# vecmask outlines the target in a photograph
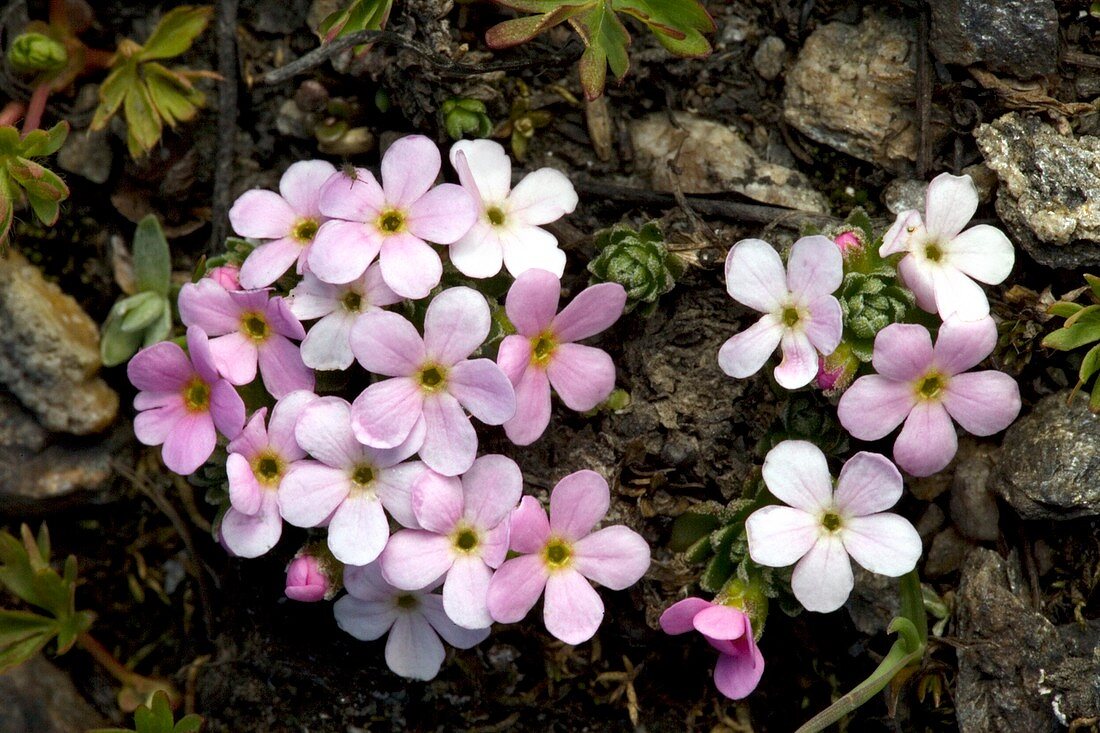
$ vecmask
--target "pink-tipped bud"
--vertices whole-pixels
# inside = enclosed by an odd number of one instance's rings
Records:
[[[309,554],[301,554],[293,559],[288,566],[287,571],[285,594],[289,599],[305,602],[315,602],[325,599],[333,587],[319,559]]]
[[[216,282],[228,291],[238,291],[242,289],[239,280],[239,275],[240,269],[233,265],[223,265],[210,269],[205,275]]]
[[[839,233],[833,240],[840,250],[842,254],[846,257],[850,254],[862,251],[864,245],[861,237],[855,231],[850,230]]]
[[[852,381],[861,364],[847,345],[842,343],[829,357],[819,357],[819,370],[814,384],[829,396],[842,393]]]

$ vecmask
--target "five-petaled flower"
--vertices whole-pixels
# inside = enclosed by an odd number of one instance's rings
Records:
[[[741,699],[748,696],[756,687],[764,671],[764,659],[754,640],[750,618],[742,610],[696,597],[690,597],[675,603],[662,613],[659,623],[666,633],[676,635],[695,630],[702,634],[709,644],[719,652],[719,659],[714,671],[714,683],[722,694],[732,699]]]
[[[532,269],[520,275],[509,290],[506,301],[506,313],[518,333],[505,337],[499,348],[497,362],[514,387],[516,395],[516,413],[504,426],[507,436],[518,445],[528,445],[540,437],[550,421],[551,385],[569,408],[579,411],[590,410],[608,397],[615,386],[615,367],[610,355],[599,349],[574,343],[609,328],[622,314],[627,297],[625,289],[617,283],[601,283],[585,289],[559,314],[557,309],[561,286],[557,277],[543,269]]]
[[[930,312],[937,312],[944,321],[956,313],[962,320],[980,320],[989,314],[988,298],[975,280],[989,284],[999,284],[1009,275],[1014,264],[1014,249],[1005,234],[995,227],[981,224],[962,231],[977,210],[979,199],[973,180],[968,176],[959,176],[943,173],[931,181],[927,191],[924,217],[914,210],[900,212],[894,224],[886,234],[879,252],[883,257],[902,252],[907,253],[898,266],[901,277],[914,294],[920,307]]]
[[[326,219],[319,211],[320,193],[323,185],[337,172],[333,164],[320,160],[295,162],[286,170],[280,180],[278,193],[260,189],[249,190],[240,196],[229,211],[229,218],[235,232],[241,236],[270,240],[257,246],[246,258],[240,269],[239,277],[241,285],[247,289],[262,288],[272,284],[296,263],[296,274],[302,274],[313,239]]]
[[[725,264],[726,288],[732,299],[765,314],[752,326],[728,339],[719,351],[719,364],[726,374],[739,378],[750,376],[758,371],[778,346],[784,357],[774,371],[775,380],[786,389],[797,389],[808,384],[817,376],[819,365],[818,354],[827,355],[836,350],[842,336],[843,318],[839,302],[832,294],[840,287],[843,275],[843,259],[837,245],[826,237],[818,235],[799,239],[792,247],[786,271],[778,254],[770,245],[759,239],[744,239],[731,248]]]
[[[389,632],[385,650],[385,660],[391,671],[403,677],[427,681],[435,677],[446,655],[440,637],[453,646],[462,649],[469,649],[488,637],[490,629],[465,629],[452,622],[444,611],[442,596],[431,592],[438,584],[412,591],[398,589],[386,582],[376,563],[362,567],[345,568],[344,584],[349,593],[334,603],[334,615],[340,628],[359,640],[374,640]]]
[[[622,590],[634,584],[644,575],[650,564],[650,549],[641,536],[625,526],[616,525],[592,531],[609,510],[610,494],[606,481],[594,471],[582,470],[564,477],[550,493],[550,517],[534,497],[526,496],[512,515],[510,547],[521,556],[505,561],[493,576],[488,590],[488,608],[493,620],[504,623],[518,622],[527,614],[545,591],[543,619],[547,629],[553,636],[569,644],[583,643],[593,636],[603,619],[604,605],[589,579],[613,590]]]
[[[550,271],[560,278],[563,273],[566,259],[554,236],[540,227],[573,212],[578,202],[578,197],[568,177],[553,168],[543,168],[528,174],[513,189],[511,185],[511,163],[501,144],[487,140],[463,140],[451,147],[450,160],[457,172],[462,186],[477,203],[478,218],[468,232],[449,247],[449,256],[456,268],[469,277],[480,278],[491,277],[500,271],[502,263],[514,278],[533,268]]]
[[[878,373],[858,378],[845,392],[838,405],[838,416],[844,428],[861,441],[882,439],[904,421],[904,426],[894,444],[893,457],[900,467],[915,476],[928,476],[945,468],[957,451],[957,438],[952,419],[973,435],[988,436],[1007,428],[1019,413],[1021,402],[1018,384],[1011,376],[995,370],[967,372],[991,353],[997,342],[997,327],[990,316],[978,321],[963,321],[955,316],[942,324],[934,348],[927,328],[910,324],[891,324],[876,335],[872,363]]]
[[[217,439],[216,430],[232,440],[240,433],[245,421],[245,405],[231,384],[220,376],[214,362],[206,334],[200,328],[192,327],[187,330],[188,354],[174,342],[161,342],[145,348],[132,358],[127,368],[128,379],[139,391],[134,400],[134,406],[139,412],[134,421],[134,434],[142,444],[153,446],[163,444],[162,457],[166,466],[177,474],[187,475],[198,469],[213,453]]]
[[[399,139],[390,146],[381,161],[381,185],[367,169],[356,169],[354,178],[341,174],[332,177],[321,192],[320,211],[329,218],[318,231],[308,258],[309,267],[320,280],[334,284],[343,284],[359,278],[377,255],[385,282],[396,294],[413,299],[424,298],[440,281],[442,270],[441,258],[427,242],[447,245],[457,241],[470,229],[477,217],[476,207],[469,193],[459,185],[444,183],[432,188],[441,167],[441,155],[434,143],[424,136],[414,135]]]
[[[855,583],[849,557],[871,572],[895,578],[913,570],[922,550],[920,537],[907,519],[884,511],[894,505],[902,495],[903,480],[895,465],[879,454],[859,452],[844,464],[834,489],[825,454],[808,441],[783,441],[767,454],[761,473],[770,493],[790,506],[772,505],[755,511],[745,522],[750,557],[760,565],[780,568],[796,562],[791,581],[792,592],[807,610],[827,613],[842,607]]]

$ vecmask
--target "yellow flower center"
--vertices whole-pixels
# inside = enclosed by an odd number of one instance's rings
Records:
[[[424,391],[431,393],[437,392],[445,387],[446,379],[446,371],[442,366],[436,365],[427,365],[421,369],[417,377],[419,383]]]
[[[945,386],[945,380],[941,375],[933,373],[925,376],[917,383],[916,391],[919,398],[929,400],[937,398],[940,394]]]
[[[942,258],[944,253],[938,244],[934,243],[927,243],[924,252],[927,260],[934,263],[939,262]]]
[[[842,525],[842,521],[840,516],[834,512],[827,512],[822,518],[822,525],[828,532],[836,532]]]
[[[183,397],[186,408],[192,412],[205,412],[209,409],[211,393],[209,385],[196,375],[183,390]]]
[[[407,594],[402,594],[396,597],[395,602],[398,608],[405,610],[411,610],[417,608],[419,605],[419,601],[416,596],[406,593]]]
[[[272,451],[264,451],[256,456],[252,462],[253,473],[260,484],[269,487],[277,486],[283,475],[284,467],[282,459]]]
[[[263,342],[269,337],[269,327],[263,315],[256,312],[248,312],[241,315],[241,331],[252,340],[258,342]]]
[[[500,226],[504,224],[505,220],[505,215],[502,209],[496,206],[491,206],[486,211],[486,216],[490,223],[495,226]]]
[[[800,320],[800,315],[798,310],[791,306],[787,306],[783,311],[781,317],[784,325],[789,328],[793,328]]]
[[[546,545],[542,553],[543,559],[548,568],[552,570],[559,570],[568,567],[572,562],[573,552],[571,546],[564,540],[560,538],[552,538]]]
[[[347,312],[357,313],[361,310],[362,304],[362,296],[358,293],[353,291],[349,291],[341,298],[341,303]]]
[[[297,221],[291,231],[291,236],[297,241],[304,244],[312,241],[319,228],[319,224],[315,219],[309,218],[304,218]]]
[[[465,553],[470,553],[477,549],[480,543],[479,537],[476,531],[469,527],[459,527],[452,535],[452,542],[453,546],[457,551]]]
[[[355,466],[351,472],[351,480],[357,489],[361,490],[365,490],[371,487],[376,478],[376,473],[375,468],[371,465],[366,463],[362,463]]]
[[[532,350],[532,362],[540,366],[544,366],[549,362],[557,348],[557,342],[553,335],[549,332],[545,332],[531,340]]]
[[[406,219],[404,214],[400,211],[396,209],[389,209],[381,213],[376,222],[378,230],[385,234],[394,234],[402,232],[406,227]]]

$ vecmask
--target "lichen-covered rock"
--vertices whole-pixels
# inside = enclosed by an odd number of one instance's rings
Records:
[[[1009,429],[1004,439],[1000,459],[990,477],[990,487],[998,493],[1026,520],[1068,519],[1100,515],[1100,417],[1088,411],[1086,398],[1079,394],[1067,405],[1067,392],[1046,396],[1030,412]]]
[[[80,695],[67,676],[40,655],[0,676],[0,733],[71,733],[102,727],[107,724]]]
[[[41,272],[15,251],[9,250],[0,262],[0,381],[48,430],[83,435],[102,431],[116,418],[119,402],[118,395],[98,375],[101,366],[98,327],[75,300],[44,279]]]
[[[639,170],[648,176],[653,188],[660,191],[680,191],[690,194],[716,193],[735,191],[760,202],[823,214],[828,211],[828,204],[823,195],[812,188],[807,178],[801,172],[763,160],[736,129],[686,113],[675,113],[673,122],[667,113],[656,113],[631,124],[630,132]]]
[[[830,23],[821,27],[808,37],[794,65],[787,73],[783,111],[785,120],[808,137],[854,157],[873,162],[895,172],[905,172],[917,155],[919,132],[914,102],[916,91],[916,25],[910,21],[873,14],[857,27],[842,23]],[[929,130],[934,140],[942,133],[943,127],[937,123]],[[933,120],[941,119],[943,113],[933,108]]]
[[[1070,268],[1100,266],[1100,138],[1061,133],[1037,118],[1010,113],[989,124],[981,125],[975,132],[976,139],[989,167],[995,171],[1001,183],[996,202],[997,212],[1014,236],[1034,259],[1047,266]]]
[[[932,0],[930,45],[937,58],[943,63],[966,65],[980,64],[991,70],[1022,78],[1052,73],[1057,69],[1059,36],[1058,13],[1053,0]]]

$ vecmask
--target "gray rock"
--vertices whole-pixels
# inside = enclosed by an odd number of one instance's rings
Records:
[[[101,367],[98,327],[72,298],[44,279],[40,271],[11,249],[0,261],[0,332],[5,336],[0,342],[0,380],[47,430],[82,435],[103,431],[117,416],[119,396],[97,375]]]
[[[928,185],[927,181],[905,178],[900,178],[892,181],[887,185],[882,194],[883,202],[891,213],[896,215],[904,211],[915,210],[923,212],[925,205],[925,198]]]
[[[1100,138],[1091,136],[1073,137],[1070,133],[1062,134],[1037,118],[1010,113],[989,124],[979,126],[975,134],[978,145],[1000,182],[996,204],[997,213],[1029,255],[1044,265],[1065,268],[1095,267],[1100,264]]]
[[[656,113],[632,123],[630,133],[639,171],[649,176],[652,187],[660,191],[674,191],[678,185],[682,193],[714,193],[736,191],[757,201],[806,211],[824,213],[829,209],[824,195],[812,189],[808,179],[800,172],[767,161],[749,145],[739,131],[716,122],[685,113],[674,113],[675,125],[667,113]],[[680,172],[675,174],[670,164]]]
[[[948,527],[937,534],[933,539],[925,561],[924,570],[924,575],[929,578],[938,578],[957,571],[962,565],[973,548],[973,544],[960,534],[955,527]]]
[[[977,541],[996,541],[1000,535],[999,510],[995,497],[988,487],[988,480],[993,464],[991,450],[983,446],[970,443],[960,447],[960,456],[956,463],[950,498],[950,512],[954,524],[965,537]]]
[[[916,28],[914,22],[872,14],[858,26],[833,22],[818,28],[805,42],[794,65],[787,73],[783,111],[785,120],[808,137],[854,157],[873,162],[897,173],[906,172],[917,155],[919,131],[914,104],[916,84]],[[933,107],[933,124],[930,133],[935,143],[946,129],[939,121],[946,118],[942,110]]]
[[[1056,730],[1076,719],[1096,716],[1100,710],[1100,665],[1100,623],[1093,621],[1083,626],[1073,623],[1058,628],[1029,605],[1014,579],[1019,569],[990,550],[979,548],[972,553],[964,567],[956,604],[959,641],[958,652],[959,672],[955,696],[957,718],[961,733],[1009,733]]]
[[[241,5],[241,14],[256,30],[263,33],[282,34],[290,34],[301,28],[305,17],[310,10],[310,0],[246,0]]]
[[[90,729],[106,727],[106,723],[79,694],[66,675],[39,655],[9,671],[0,677],[0,733],[82,733]]]
[[[775,80],[782,72],[786,61],[786,45],[782,39],[776,36],[767,36],[760,44],[753,56],[753,65],[759,75],[767,81]]]
[[[988,69],[1023,78],[1056,72],[1059,50],[1058,12],[1052,0],[932,0],[930,47],[942,63],[968,65],[980,64]]]
[[[944,524],[946,517],[944,511],[940,508],[938,504],[933,503],[929,505],[915,525],[919,535],[923,541],[928,542]]]
[[[855,626],[861,633],[869,636],[885,632],[889,624],[899,614],[899,579],[872,573],[853,563],[855,582],[854,589],[844,605]]]
[[[1009,429],[1004,439],[1001,456],[990,477],[990,487],[999,494],[1026,520],[1069,519],[1100,515],[1100,424],[1100,418],[1088,411],[1086,396],[1079,394],[1067,405],[1068,391],[1046,396],[1036,404],[1032,411]]]
[[[104,184],[110,176],[113,160],[113,155],[108,130],[104,129],[97,131],[76,131],[70,134],[57,154],[58,164],[62,169],[83,177],[97,184]]]

